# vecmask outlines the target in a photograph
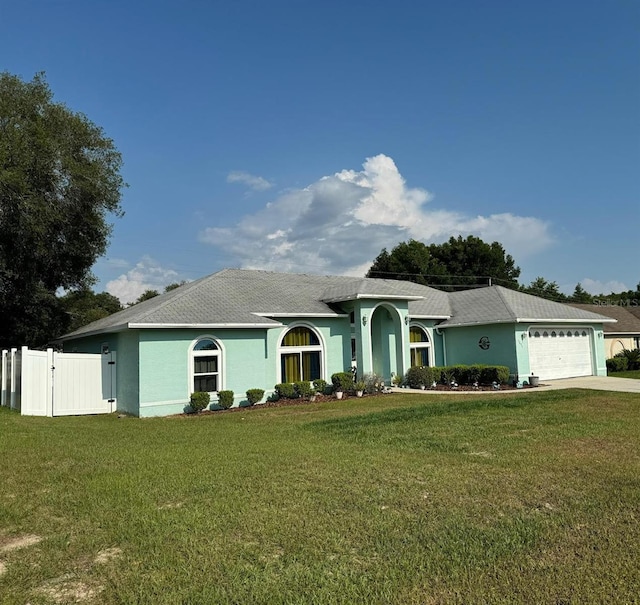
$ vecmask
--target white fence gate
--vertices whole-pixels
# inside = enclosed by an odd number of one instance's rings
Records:
[[[48,416],[79,415],[109,413],[116,410],[116,352],[101,354],[57,353],[50,349],[43,351],[29,350],[26,346],[19,349],[2,350],[1,381],[1,404],[21,411],[21,415]]]

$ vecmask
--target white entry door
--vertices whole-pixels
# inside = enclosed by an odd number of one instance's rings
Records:
[[[561,328],[551,327],[539,327],[529,329],[529,356],[531,372],[542,380],[547,379],[589,376],[593,374],[592,332],[590,328],[584,327]]]

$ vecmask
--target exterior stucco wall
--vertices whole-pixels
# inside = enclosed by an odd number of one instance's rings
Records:
[[[140,415],[139,404],[139,393],[140,389],[139,376],[139,356],[138,331],[119,332],[116,343],[113,346],[117,352],[117,372],[116,376],[117,394],[117,409],[124,412],[135,415]]]
[[[242,405],[246,400],[246,391],[251,388],[263,388],[269,397],[280,378],[280,366],[279,345],[290,325],[305,325],[311,327],[319,334],[324,347],[323,366],[325,380],[329,381],[332,373],[342,371],[350,367],[350,330],[348,318],[316,318],[312,321],[288,317],[283,328],[257,329],[162,330],[141,330],[139,351],[140,383],[140,416],[156,416],[183,412],[187,406],[192,391],[190,358],[192,345],[197,339],[207,336],[213,338],[219,345],[221,358],[220,365],[219,390],[234,390],[234,405]]]
[[[638,341],[640,340],[640,336],[625,336],[605,335],[604,344],[606,358],[610,358],[621,352],[623,349],[632,350],[638,348]]]
[[[509,367],[510,373],[514,374],[518,372],[518,354],[516,350],[516,331],[513,324],[494,324],[490,325],[453,328],[444,330],[444,342],[446,349],[446,365],[465,364],[476,364],[501,365]],[[479,346],[482,341],[483,347]]]

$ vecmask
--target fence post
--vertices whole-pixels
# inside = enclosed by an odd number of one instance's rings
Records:
[[[10,408],[15,410],[16,406],[16,387],[17,377],[16,364],[17,348],[11,348],[10,351]]]
[[[5,349],[2,350],[1,373],[1,379],[0,402],[1,406],[7,406],[7,355],[8,351]]]
[[[47,394],[46,411],[47,416],[52,417],[54,416],[54,374],[55,370],[53,349],[49,347],[46,351],[47,355],[47,371],[46,392]]]

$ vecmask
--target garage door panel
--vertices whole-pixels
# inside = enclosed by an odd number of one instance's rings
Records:
[[[536,328],[529,331],[529,356],[531,372],[543,379],[565,378],[579,376],[587,376],[593,374],[591,335],[590,329],[584,328],[574,328],[570,330],[572,336],[568,336],[569,329],[545,328]]]

